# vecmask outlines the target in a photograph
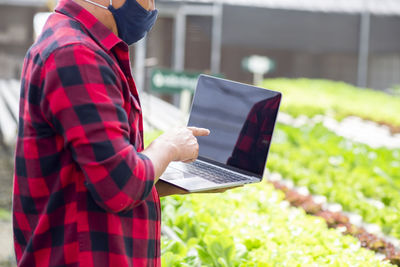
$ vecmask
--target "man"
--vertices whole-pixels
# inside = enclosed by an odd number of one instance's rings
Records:
[[[164,134],[143,150],[142,114],[137,91],[130,70],[128,46],[142,38],[154,23],[157,15],[153,0],[69,0],[61,0],[46,24],[41,35],[28,52],[25,59],[21,83],[20,115],[18,139],[16,149],[13,206],[13,218],[15,250],[18,266],[122,266],[160,266],[160,209],[159,196],[182,193],[177,189],[157,180],[171,161],[191,162],[198,157],[198,145],[195,136],[209,135],[209,130],[198,128],[183,128]]]

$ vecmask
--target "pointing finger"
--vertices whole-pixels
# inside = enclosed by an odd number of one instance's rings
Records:
[[[209,129],[193,127],[186,127],[190,130],[191,130],[194,136],[208,136],[210,134],[210,130]]]

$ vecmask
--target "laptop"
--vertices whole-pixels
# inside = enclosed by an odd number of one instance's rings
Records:
[[[259,182],[262,180],[281,99],[281,93],[250,85],[206,75],[200,75],[198,81],[187,126],[206,128],[210,130],[210,135],[197,137],[199,145],[199,152],[198,159],[191,163],[171,162],[160,179],[171,184],[190,192],[198,192],[230,187]]]

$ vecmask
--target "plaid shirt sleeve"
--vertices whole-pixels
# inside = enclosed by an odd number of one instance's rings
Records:
[[[117,78],[113,66],[108,63],[101,51],[94,51],[80,44],[60,48],[52,53],[44,64],[42,73],[45,73],[41,109],[46,120],[64,139],[64,143],[72,152],[72,156],[85,175],[85,185],[98,205],[108,211],[115,213],[130,209],[139,204],[149,196],[154,184],[154,176],[152,162],[136,150],[129,140],[131,129],[128,116],[125,110],[126,106],[131,105],[123,95],[120,82]]]

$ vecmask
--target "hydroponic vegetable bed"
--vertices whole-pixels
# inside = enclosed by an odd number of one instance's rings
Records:
[[[371,237],[368,233],[359,234],[352,231],[351,225],[345,229],[329,229],[328,226],[338,226],[331,220],[332,215],[320,210],[316,213],[323,217],[307,215],[301,207],[307,204],[300,204],[281,186],[276,186],[285,191],[286,195],[265,182],[255,185],[246,186],[221,194],[203,194],[169,197],[163,198],[163,225],[168,230],[162,241],[162,256],[163,266],[338,266],[393,266],[387,261],[382,261],[384,257],[360,246],[376,247],[375,251],[380,251],[379,241],[367,246],[365,241]],[[360,215],[363,221],[379,226],[384,233],[400,239],[400,149],[373,148],[339,136],[318,123],[298,127],[278,123],[267,166],[269,170],[278,173],[285,179],[289,179],[297,186],[307,187],[310,194],[323,195],[329,202],[340,204],[344,211]],[[274,79],[265,81],[264,85],[268,88],[284,92],[281,110],[295,117],[301,115],[313,116],[320,114],[338,119],[351,115],[370,120],[386,125],[395,133],[400,131],[400,98],[389,96],[380,92],[358,88],[342,83],[327,81],[302,79],[296,80]],[[362,239],[361,241],[351,236],[342,235],[342,232],[353,234]],[[148,142],[160,133],[154,133],[147,137]],[[300,208],[291,207],[285,197],[294,205]]]

